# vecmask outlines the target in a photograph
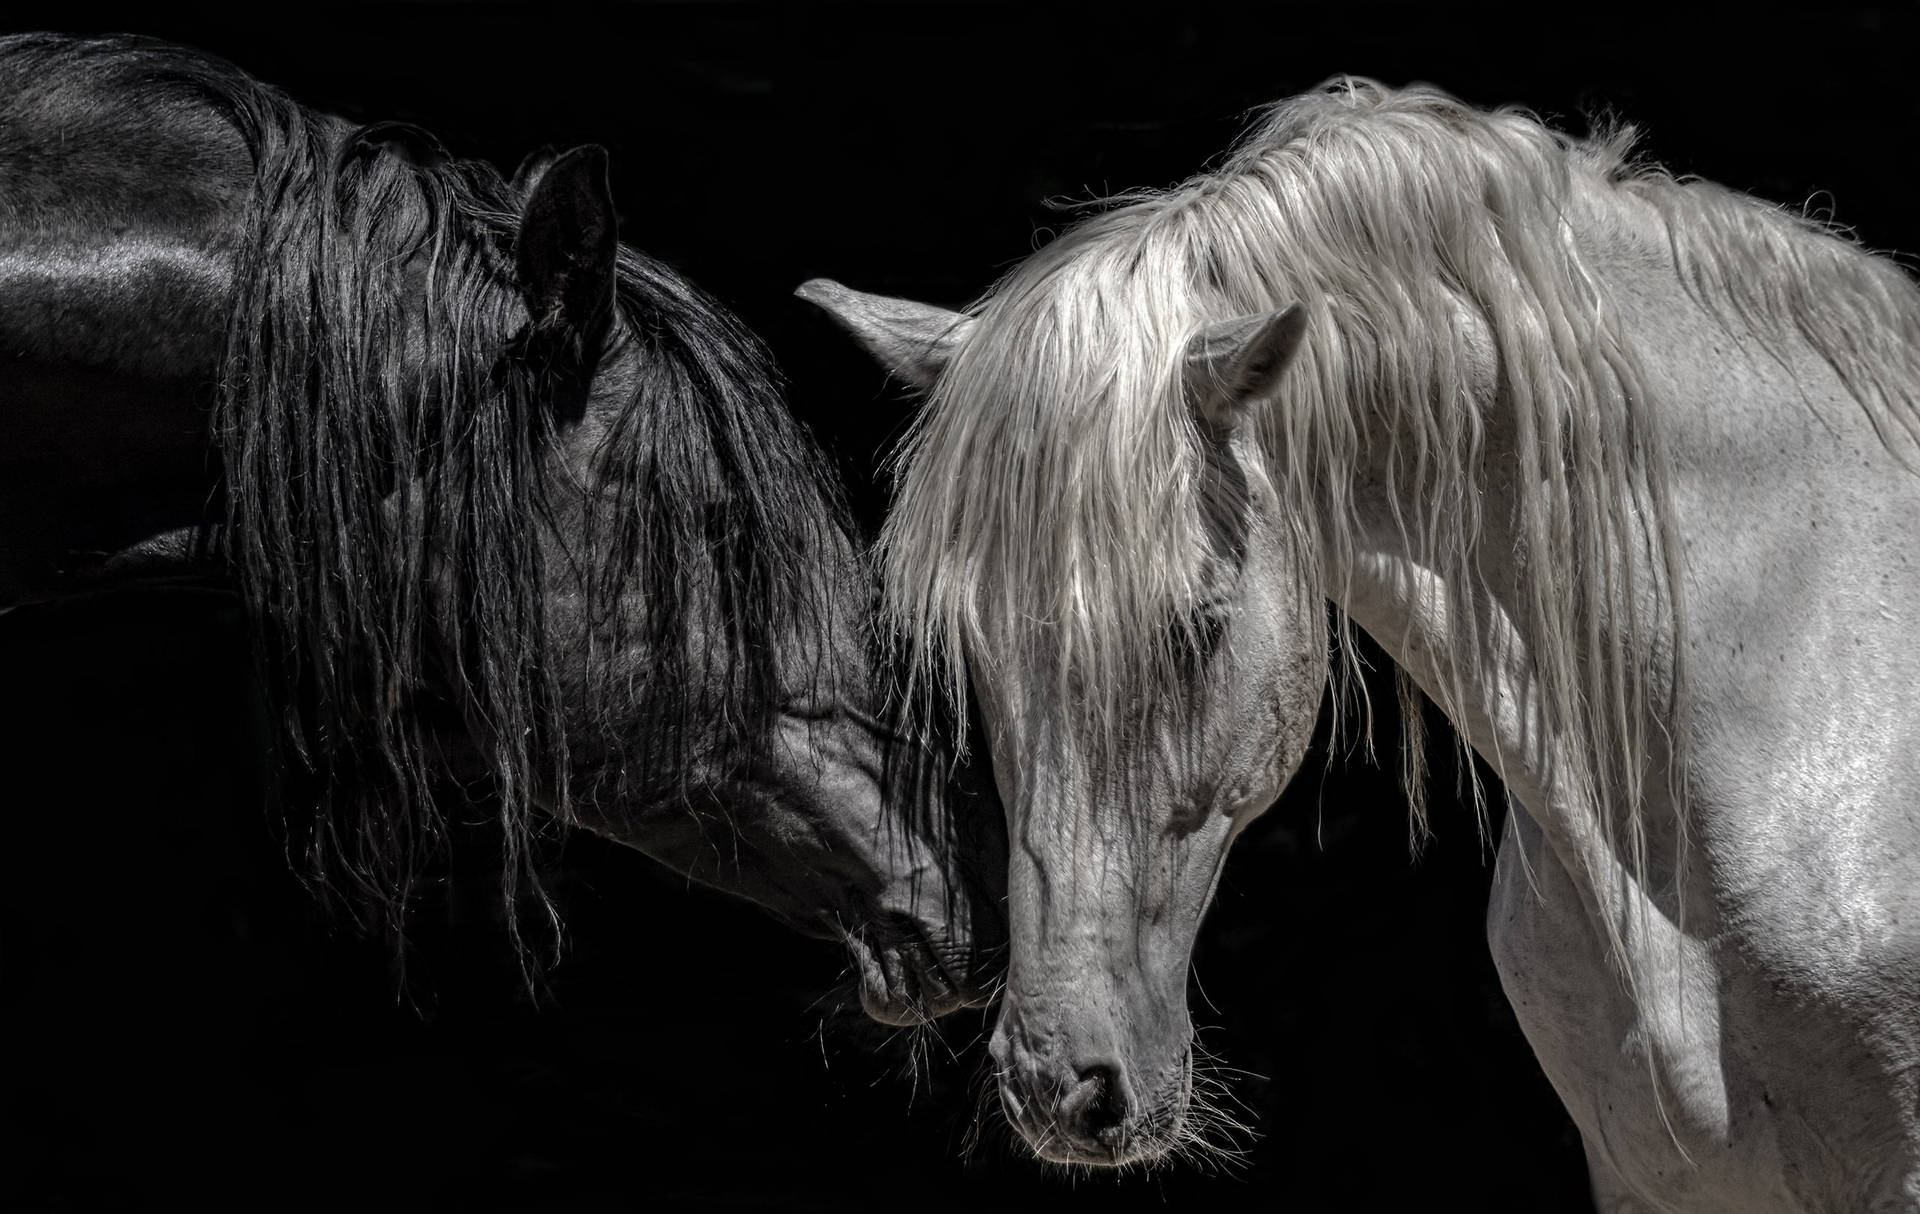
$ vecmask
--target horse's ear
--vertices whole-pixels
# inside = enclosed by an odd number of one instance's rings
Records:
[[[524,199],[559,156],[559,150],[549,144],[526,156],[514,173],[511,180],[511,190],[516,197]]]
[[[858,292],[830,279],[813,279],[801,285],[794,293],[824,310],[882,365],[909,385],[921,389],[929,389],[966,338],[975,321],[964,314],[907,300]]]
[[[1306,327],[1305,308],[1297,301],[1278,311],[1238,317],[1204,327],[1190,340],[1185,357],[1188,398],[1198,415],[1217,432],[1226,433],[1238,427],[1256,406],[1271,398],[1284,371],[1298,352]]]
[[[526,199],[516,247],[516,265],[520,288],[536,327],[560,325],[586,334],[605,324],[612,312],[617,254],[617,223],[608,177],[608,157],[604,148],[590,145],[573,149],[551,160]]]

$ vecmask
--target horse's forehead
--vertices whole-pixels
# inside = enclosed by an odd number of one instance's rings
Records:
[[[1143,340],[1160,331],[1179,292],[1144,289],[1126,275],[1106,274],[1093,267],[1077,270],[1043,266],[1031,278],[1013,280],[986,302],[971,330],[970,345],[982,346],[982,356],[1065,363],[1088,369],[1111,369],[1120,351],[1137,351]]]

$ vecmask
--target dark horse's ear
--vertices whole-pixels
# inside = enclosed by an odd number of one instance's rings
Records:
[[[555,147],[548,145],[526,156],[516,170],[511,180],[511,188],[514,195],[522,199],[526,198],[542,176],[561,154]]]
[[[617,224],[608,177],[608,157],[604,148],[591,145],[573,149],[554,159],[539,176],[526,201],[516,247],[516,268],[520,288],[537,331],[560,326],[582,337],[590,353],[612,314],[617,254]]]

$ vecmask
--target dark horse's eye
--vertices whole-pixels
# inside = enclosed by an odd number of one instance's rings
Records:
[[[387,152],[417,168],[435,168],[447,162],[449,155],[442,143],[431,133],[410,123],[395,121],[381,121],[359,128],[350,135],[341,150],[343,158]]]

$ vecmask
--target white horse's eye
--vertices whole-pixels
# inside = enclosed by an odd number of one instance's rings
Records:
[[[1170,625],[1170,643],[1176,662],[1182,671],[1190,674],[1197,673],[1212,658],[1225,634],[1231,613],[1224,604],[1207,602]]]

